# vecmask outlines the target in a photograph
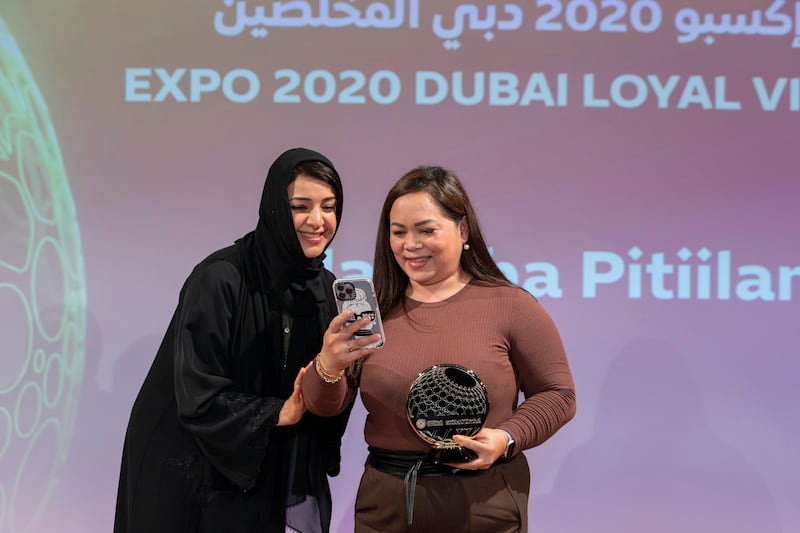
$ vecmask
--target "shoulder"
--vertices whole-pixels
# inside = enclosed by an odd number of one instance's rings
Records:
[[[212,288],[237,285],[241,282],[242,276],[238,258],[238,245],[232,245],[214,252],[207,256],[194,267],[184,283],[184,290],[191,289],[208,289]]]
[[[332,302],[333,300],[334,293],[333,288],[333,284],[336,278],[336,276],[330,271],[326,269],[323,269],[320,274],[320,278],[322,283],[324,287],[325,293]]]
[[[501,285],[484,282],[472,282],[466,297],[472,300],[478,300],[499,311],[504,309],[515,314],[520,313],[528,315],[546,315],[547,313],[537,298],[524,289],[516,285]]]
[[[332,272],[327,269],[323,269],[322,274],[322,278],[325,283],[329,286],[332,286],[334,281],[337,277]]]
[[[474,281],[469,284],[468,296],[474,298],[491,299],[495,301],[511,304],[521,299],[536,302],[536,299],[529,293],[520,287],[515,285],[500,285],[495,283],[478,281]]]
[[[321,277],[324,287],[326,296],[325,303],[328,320],[331,320],[338,313],[334,297],[333,284],[337,276],[325,268],[321,273]]]
[[[221,263],[229,263],[233,265],[240,263],[241,250],[241,246],[238,244],[233,244],[217,250],[208,255],[196,265],[195,269],[207,265]]]

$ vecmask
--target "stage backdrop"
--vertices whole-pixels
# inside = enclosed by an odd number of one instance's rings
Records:
[[[777,0],[526,0],[464,3],[447,0],[234,1],[2,0],[0,15],[0,532],[108,533],[111,529],[123,436],[130,407],[172,314],[180,287],[195,262],[254,228],[263,180],[271,160],[288,147],[306,146],[328,154],[340,170],[345,184],[344,218],[326,263],[338,275],[371,275],[377,215],[388,187],[404,172],[419,164],[447,165],[463,178],[496,259],[508,277],[538,297],[560,327],[577,384],[578,416],[547,443],[526,452],[532,466],[531,530],[542,532],[684,532],[787,533],[800,531],[800,426],[798,422],[800,272],[798,148],[800,115],[800,2]],[[333,532],[351,532],[353,503],[364,459],[363,408],[358,404],[344,440],[342,475],[335,478]]]

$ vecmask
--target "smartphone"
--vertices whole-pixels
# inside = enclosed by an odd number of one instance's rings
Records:
[[[383,345],[385,338],[380,312],[378,306],[373,283],[371,279],[366,277],[355,277],[336,279],[333,284],[333,290],[337,306],[340,313],[351,308],[354,313],[353,318],[345,323],[346,326],[365,316],[369,316],[372,320],[362,328],[358,330],[352,338],[368,336],[378,332],[381,336],[381,340],[366,346],[366,348],[375,348]]]

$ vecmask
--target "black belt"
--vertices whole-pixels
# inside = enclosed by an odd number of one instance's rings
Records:
[[[464,470],[430,462],[430,453],[394,451],[381,449],[370,446],[367,460],[367,464],[380,471],[395,476],[402,476],[404,480],[405,512],[408,526],[412,525],[415,493],[417,477],[421,476],[473,475],[482,472],[478,470]]]

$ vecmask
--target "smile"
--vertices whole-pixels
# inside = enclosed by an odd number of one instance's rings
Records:
[[[424,257],[405,258],[405,261],[412,267],[420,267],[425,265],[429,260],[431,256],[422,256]]]
[[[317,233],[301,232],[297,232],[304,240],[309,241],[315,243],[322,241],[324,238],[324,233]]]

